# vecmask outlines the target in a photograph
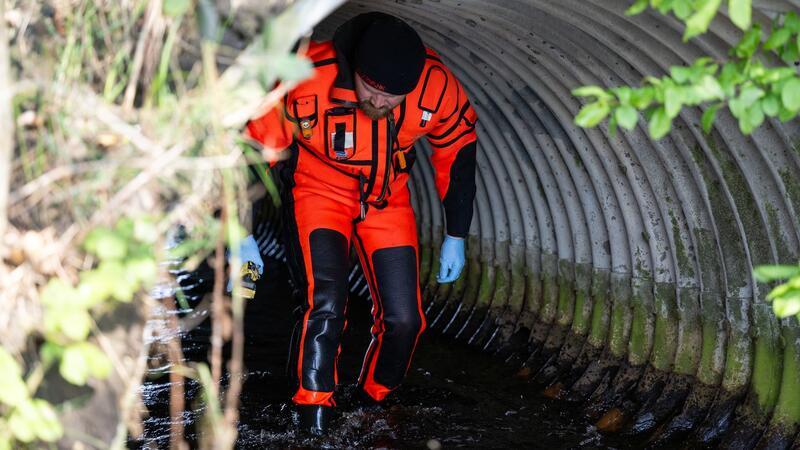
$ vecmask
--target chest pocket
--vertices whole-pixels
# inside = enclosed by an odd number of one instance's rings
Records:
[[[428,125],[434,114],[440,109],[447,86],[448,79],[446,74],[442,68],[438,66],[431,66],[426,73],[421,94],[417,105],[421,113],[419,127],[424,128]]]
[[[358,160],[354,158],[358,144],[357,140],[358,136],[357,131],[356,112],[355,108],[337,107],[325,111],[324,135],[325,147],[325,153],[328,158],[338,162],[352,164],[365,164],[370,162],[367,160]]]
[[[313,134],[313,130],[318,121],[317,106],[317,95],[310,95],[308,96],[301,97],[294,101],[292,110],[302,136],[306,140],[310,140]]]

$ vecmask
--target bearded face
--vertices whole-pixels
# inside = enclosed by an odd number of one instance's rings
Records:
[[[374,106],[370,100],[364,100],[359,102],[359,107],[369,118],[373,120],[377,120],[383,118],[387,116],[391,110],[391,108],[385,106],[380,108]]]
[[[366,83],[357,73],[355,76],[355,88],[357,96],[359,100],[359,108],[369,117],[373,120],[377,120],[385,117],[397,106],[401,103],[405,97],[404,95],[395,95],[384,92],[374,88]]]

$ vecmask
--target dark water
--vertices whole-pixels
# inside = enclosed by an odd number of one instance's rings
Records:
[[[387,401],[383,410],[363,410],[350,406],[350,397],[369,337],[369,305],[365,299],[352,299],[348,310],[349,318],[340,361],[340,388],[336,395],[339,414],[331,434],[323,438],[302,438],[295,435],[293,415],[286,386],[285,367],[288,338],[294,318],[285,274],[278,262],[267,268],[268,280],[258,287],[258,297],[248,303],[246,317],[245,377],[241,398],[238,448],[532,448],[550,449],[571,448],[608,448],[602,436],[584,420],[578,408],[541,397],[540,389],[513,376],[514,371],[488,356],[427,333],[421,341],[405,382]],[[151,416],[146,419],[144,435],[128,444],[132,448],[168,448],[170,422],[168,409],[170,389],[168,377],[163,375],[149,379],[143,388],[143,398]],[[191,380],[185,382],[187,409],[183,417],[188,441],[196,447],[199,431],[195,425],[204,411],[199,384]],[[203,361],[207,357],[210,328],[207,321],[182,338],[186,360]]]

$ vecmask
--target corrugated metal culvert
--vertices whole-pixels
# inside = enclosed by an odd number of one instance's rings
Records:
[[[317,35],[327,37],[343,21],[366,10],[379,10],[402,17],[418,30],[427,44],[438,51],[464,84],[479,115],[479,167],[476,212],[471,229],[466,272],[455,285],[438,285],[435,280],[444,221],[429,162],[421,157],[413,172],[412,192],[420,226],[422,279],[431,329],[466,342],[520,367],[520,374],[542,384],[546,394],[586,403],[587,411],[599,424],[664,444],[687,439],[739,448],[791,446],[800,421],[800,335],[797,319],[777,320],[765,298],[769,286],[756,284],[750,272],[755,264],[796,263],[800,252],[800,122],[768,120],[748,138],[740,133],[735,118],[721,113],[710,136],[701,132],[701,109],[685,109],[673,123],[673,131],[663,140],[652,142],[642,127],[612,137],[602,128],[583,130],[571,122],[581,105],[569,92],[579,85],[637,85],[646,74],[660,76],[672,65],[688,64],[705,53],[721,61],[740,34],[730,22],[719,17],[706,35],[683,44],[681,23],[652,11],[631,18],[623,15],[631,1],[615,0],[464,0],[350,1],[318,26]],[[798,2],[756,2],[755,20],[767,25],[774,12],[800,8]],[[429,156],[431,147],[420,141],[418,151]],[[353,289],[364,292],[364,281],[353,280]]]

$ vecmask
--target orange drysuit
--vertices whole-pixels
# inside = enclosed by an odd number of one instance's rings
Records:
[[[417,231],[406,182],[415,159],[414,141],[425,135],[433,148],[432,162],[436,172],[436,187],[445,209],[447,234],[465,238],[470,224],[475,190],[476,115],[461,85],[433,50],[428,49],[426,63],[416,87],[388,117],[373,121],[359,109],[353,82],[352,53],[359,32],[357,24],[340,27],[331,42],[311,43],[306,54],[314,64],[314,75],[286,95],[281,106],[247,123],[246,136],[269,148],[290,150],[292,156],[275,167],[283,184],[283,203],[287,220],[287,259],[295,282],[305,293],[304,313],[298,330],[295,403],[334,406],[333,393],[336,383],[336,363],[344,326],[348,287],[349,249],[353,244],[368,281],[373,300],[373,339],[365,356],[358,386],[378,402],[401,383],[409,365],[413,351],[425,325],[419,286]]]

